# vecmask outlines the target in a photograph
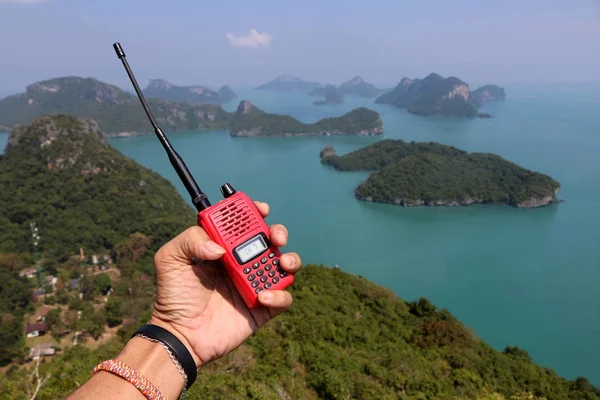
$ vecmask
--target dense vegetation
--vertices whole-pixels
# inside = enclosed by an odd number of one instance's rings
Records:
[[[288,135],[347,134],[382,134],[382,122],[378,113],[363,107],[355,109],[339,117],[325,118],[313,124],[303,123],[290,116],[265,113],[246,101],[242,101],[231,122],[230,127],[232,136],[265,136]]]
[[[455,77],[444,78],[437,74],[433,73],[422,79],[415,79],[413,80],[405,78],[391,91],[384,94],[376,99],[376,103],[385,104],[390,104],[401,108],[405,108],[413,114],[422,115],[463,116],[473,117],[479,115],[476,105],[469,102],[469,91],[466,83]]]
[[[26,280],[18,276],[17,270],[23,267],[22,259],[15,254],[0,254],[0,367],[15,359],[21,359],[24,342],[23,337],[23,332],[24,316],[25,312],[32,310],[32,306],[30,286]]]
[[[170,183],[116,152],[106,143],[94,122],[65,116],[44,117],[12,133],[5,155],[0,159],[0,195],[5,209],[0,218],[0,363],[14,362],[0,378],[0,398],[27,399],[35,381],[31,379],[32,364],[20,365],[27,353],[23,340],[24,315],[32,309],[31,288],[41,284],[45,275],[57,276],[56,290],[43,301],[54,307],[45,317],[53,338],[67,339],[59,355],[46,359],[40,367],[39,377],[49,376],[35,399],[39,400],[63,398],[88,379],[95,364],[116,355],[134,330],[148,319],[153,299],[153,252],[193,220],[193,213]],[[446,310],[439,310],[425,299],[406,303],[387,290],[343,271],[319,266],[305,266],[290,289],[295,299],[291,309],[272,321],[233,353],[202,369],[187,399],[251,398],[256,399],[372,399],[479,398],[488,399],[545,397],[551,399],[599,399],[600,392],[583,377],[571,382],[556,375],[552,370],[535,365],[525,350],[510,346],[500,353],[476,337]],[[388,140],[388,145],[377,144],[379,151],[411,157],[467,153],[435,144],[419,144],[417,148],[432,149],[420,154],[411,145]],[[96,270],[89,260],[67,257],[81,246],[107,253],[118,268],[118,281]],[[26,283],[17,271],[36,262],[28,238],[32,219],[41,227],[41,257],[37,276]],[[121,326],[116,337],[92,350],[110,327]],[[83,332],[78,345],[72,345],[64,332]],[[345,165],[346,169],[359,168],[360,153],[356,153],[356,165]],[[378,166],[383,169],[397,165],[390,160]],[[72,278],[79,278],[77,290],[70,285]],[[339,166],[348,162],[341,156]]]
[[[527,170],[496,155],[484,153],[470,153],[437,143],[407,143],[401,140],[384,140],[374,144],[342,156],[337,156],[332,148],[326,148],[321,153],[321,163],[332,165],[339,170],[363,170],[376,171],[355,190],[357,198],[364,200],[405,205],[453,205],[479,203],[505,203],[515,206],[530,207],[543,205],[554,199],[560,184],[546,175]]]
[[[54,79],[30,85],[25,93],[8,97],[0,101],[0,125],[10,127],[16,124],[27,124],[45,114],[66,114],[95,119],[104,133],[109,136],[117,136],[141,133],[150,133],[154,131],[136,97],[114,86],[103,83],[91,78],[66,77]],[[262,112],[252,105],[253,113],[228,113],[218,104],[205,104],[193,105],[168,101],[149,97],[148,103],[159,125],[166,130],[213,129],[230,129],[233,135],[240,136],[247,132],[260,132],[265,135],[308,133],[317,134],[320,128],[315,124],[304,124],[290,116],[269,114]],[[348,115],[339,117],[339,126],[345,128],[335,132],[353,134],[365,129],[380,129],[381,125],[378,114],[366,109],[361,109],[358,126],[350,125]],[[225,86],[216,96],[232,98],[236,95]],[[192,103],[193,99],[178,97],[176,89],[174,96]],[[158,96],[157,89],[149,93]],[[240,102],[240,110],[246,102]],[[190,88],[179,88],[189,92]]]
[[[227,86],[222,87],[219,93],[205,86],[178,86],[161,79],[152,79],[147,87],[143,91],[145,96],[151,98],[155,98],[174,102],[178,102],[190,104],[223,104],[237,97],[233,91]]]
[[[227,399],[231,398],[278,399],[421,399],[432,398],[463,399],[484,398],[497,399],[529,393],[536,396],[559,400],[600,398],[600,392],[582,378],[572,382],[559,377],[553,371],[533,364],[526,352],[518,348],[508,346],[502,354],[474,336],[447,311],[437,309],[425,299],[406,303],[390,292],[363,279],[338,270],[316,266],[307,266],[298,275],[297,281],[291,289],[295,300],[291,309],[268,324],[233,353],[201,370],[197,382],[186,397],[190,399]],[[40,368],[40,375],[51,372],[51,378],[39,393],[38,400],[61,398],[90,377],[90,372],[97,363],[116,354],[121,344],[115,341],[92,351],[76,345]],[[17,368],[0,379],[0,394],[1,398],[22,399],[26,386],[27,375]],[[120,338],[127,338],[136,324],[123,328]],[[142,322],[147,315],[139,315]]]
[[[110,134],[124,132],[153,132],[152,128],[136,97],[116,87],[91,78],[67,77],[40,82],[29,86],[26,93],[10,96],[0,101],[0,124],[10,127],[16,124],[27,124],[45,114],[65,114],[96,119],[104,133]],[[195,106],[155,99],[149,99],[149,104],[159,124],[166,129],[195,129],[206,128],[225,129],[229,114],[219,106],[210,104]]]
[[[40,230],[40,249],[63,256],[78,253],[80,246],[87,250],[110,249],[132,233],[139,232],[150,236],[158,243],[162,243],[174,230],[194,222],[193,212],[178,194],[172,184],[154,172],[139,165],[110,147],[104,140],[98,128],[93,122],[65,116],[41,117],[29,126],[12,130],[5,154],[0,157],[0,217],[0,251],[22,253],[33,252],[30,223],[35,222]]]

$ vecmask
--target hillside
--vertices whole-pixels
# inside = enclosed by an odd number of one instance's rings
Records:
[[[378,135],[383,133],[382,122],[378,113],[365,108],[358,108],[339,117],[327,118],[320,120],[313,124],[303,123],[290,116],[265,113],[247,101],[242,101],[234,115],[229,127],[233,136],[278,136],[331,135],[349,134],[364,135]]]
[[[560,184],[549,176],[527,170],[496,155],[483,153],[470,153],[437,143],[407,143],[400,140],[384,140],[340,157],[336,155],[335,150],[331,147],[321,150],[321,162],[342,171],[357,170],[365,170],[374,171],[367,180],[359,185],[355,192],[356,197],[361,200],[408,206],[470,205],[475,204],[504,204],[524,208],[529,208],[543,206],[555,201]]]
[[[116,136],[153,132],[152,128],[136,97],[115,86],[104,83],[92,78],[64,77],[49,80],[30,85],[25,93],[10,96],[0,101],[0,125],[11,127],[17,124],[27,124],[45,114],[66,114],[95,119],[104,133]],[[193,106],[156,99],[149,99],[148,102],[158,122],[165,129],[177,130],[184,129],[225,129],[228,114],[219,106],[210,104]]]
[[[309,92],[321,86],[319,83],[313,82],[308,82],[296,77],[288,75],[283,75],[278,77],[272,81],[259,86],[254,90],[266,90],[282,92]]]
[[[406,108],[408,112],[419,115],[464,116],[470,117],[483,116],[488,116],[479,114],[476,107],[468,101],[469,97],[469,88],[468,84],[455,77],[450,77],[446,78],[434,73],[432,73],[423,79],[415,79],[403,78],[399,84],[392,90],[378,97],[375,102],[381,104],[389,104],[401,108]]]
[[[67,114],[94,119],[106,137],[123,137],[141,134],[151,134],[153,130],[137,98],[117,87],[89,78],[67,77],[41,82],[28,87],[27,92],[0,100],[0,126],[12,127],[18,124],[28,124],[43,115]],[[152,98],[148,98],[149,105],[159,125],[166,130],[215,129],[224,130],[229,129],[234,136],[278,135],[297,134],[380,134],[382,131],[378,113],[363,108],[346,115],[327,120],[324,127],[317,124],[304,124],[289,116],[269,114],[258,109],[246,101],[240,102],[237,112],[227,113],[219,104],[205,104],[193,105]],[[227,87],[222,87],[219,96],[232,98],[236,95]],[[256,112],[248,113],[239,111],[250,107]]]
[[[364,81],[360,76],[355,76],[355,77],[341,84],[339,88],[339,92],[345,95],[355,95],[363,97],[375,97],[380,94],[380,90],[373,85]]]
[[[598,399],[600,394],[585,378],[569,381],[558,376],[551,370],[534,364],[525,350],[509,346],[502,352],[498,352],[477,337],[445,310],[438,309],[425,299],[407,303],[390,292],[364,279],[334,269],[307,265],[297,276],[297,281],[290,289],[295,299],[290,310],[269,323],[233,353],[203,368],[197,381],[186,395],[187,399],[240,399],[245,398],[268,399],[421,399],[432,398],[465,399],[543,398],[559,400]],[[62,398],[90,376],[90,372],[100,361],[114,356],[119,350],[119,340],[114,340],[94,351],[77,346],[68,349],[41,368],[41,375],[50,372],[51,378],[40,392],[37,400]],[[24,399],[26,375],[17,369],[0,378],[0,394],[3,398]],[[124,329],[120,337],[127,338],[136,325]],[[529,392],[532,397],[520,397]]]
[[[194,86],[178,86],[161,79],[152,79],[147,87],[143,91],[144,95],[149,98],[155,98],[175,102],[179,102],[193,105],[200,104],[223,104],[238,97],[227,85],[223,87],[217,92],[207,87],[198,85]]]
[[[166,237],[194,220],[194,214],[191,209],[177,193],[171,183],[116,151],[105,141],[96,121],[64,116],[40,117],[30,125],[15,129],[11,132],[5,154],[0,157],[0,202],[4,205],[0,209],[0,252],[26,253],[32,251],[30,223],[35,221],[41,232],[41,247],[43,251],[66,255],[78,253],[80,247],[94,250],[111,248],[136,231],[152,237],[160,244]]]
[[[31,364],[23,365],[28,353],[23,340],[25,318],[35,320],[42,306],[51,308],[44,320],[52,329],[45,336],[29,339],[28,343],[51,342],[55,336],[61,339],[58,355],[46,356],[40,367],[40,376],[50,375],[35,400],[61,399],[90,377],[91,371],[100,361],[114,357],[134,330],[148,318],[153,298],[153,252],[194,221],[194,213],[169,182],[109,147],[94,121],[65,116],[41,117],[29,126],[12,131],[5,155],[0,158],[0,292],[0,364],[14,362],[0,377],[0,398],[29,399]],[[304,266],[291,289],[295,301],[289,311],[277,317],[231,354],[203,368],[186,399],[227,399],[248,398],[273,400],[336,399],[419,399],[432,398],[473,399],[534,398],[589,400],[600,398],[600,392],[583,377],[571,382],[558,376],[554,371],[534,364],[525,350],[508,346],[501,352],[494,350],[445,310],[440,310],[425,299],[408,302],[361,277],[323,266]],[[413,145],[397,141],[382,141],[362,155],[357,151],[345,168],[363,168],[358,162],[380,152],[402,155],[464,154],[459,150],[431,143],[415,146],[432,151],[419,154]],[[40,277],[20,278],[17,272],[34,263],[29,224],[33,220],[40,227],[41,259],[36,265]],[[100,264],[70,256],[83,246],[88,258],[97,250],[115,263],[110,273],[99,273]],[[30,295],[37,282],[54,275],[59,279],[51,295],[34,301]],[[375,166],[394,167],[393,157]],[[72,343],[73,332],[81,332],[77,346]],[[336,157],[330,150],[324,156],[334,163]],[[254,113],[250,105],[241,111]]]

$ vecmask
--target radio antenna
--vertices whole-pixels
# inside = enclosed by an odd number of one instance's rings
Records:
[[[168,155],[170,161],[187,190],[192,199],[192,202],[199,212],[211,206],[207,196],[201,190],[182,159],[174,149],[166,136],[155,120],[142,93],[131,69],[126,59],[125,53],[119,42],[113,44],[113,47],[118,57],[122,62],[145,112],[153,128],[155,133]]]

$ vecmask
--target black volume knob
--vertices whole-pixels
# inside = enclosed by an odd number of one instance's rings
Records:
[[[236,191],[229,183],[225,183],[227,184],[222,185],[220,189],[222,194],[224,198],[228,198],[235,194],[237,192]]]

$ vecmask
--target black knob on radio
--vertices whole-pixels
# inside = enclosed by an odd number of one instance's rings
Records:
[[[236,193],[236,191],[229,183],[225,183],[227,184],[222,185],[220,189],[222,194],[224,198],[228,198]]]

